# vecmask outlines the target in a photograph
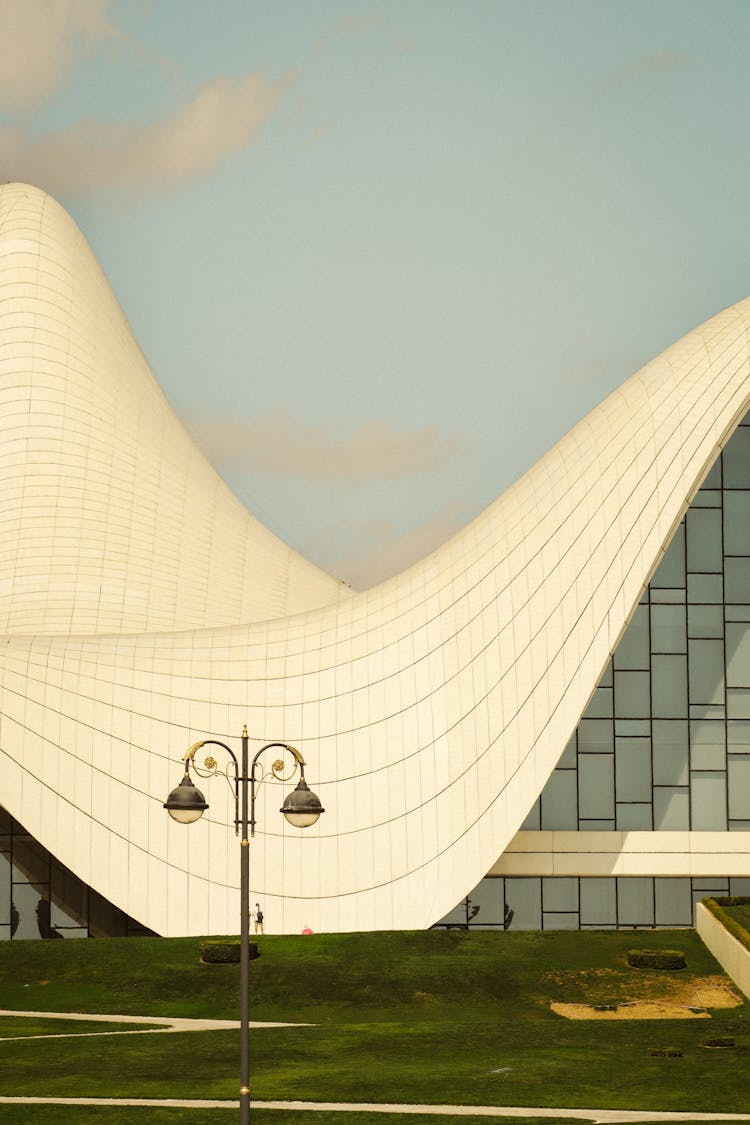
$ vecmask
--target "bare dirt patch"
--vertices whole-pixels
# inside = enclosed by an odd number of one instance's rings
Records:
[[[650,1020],[663,1019],[710,1019],[710,1009],[736,1007],[743,1001],[722,976],[709,976],[684,980],[673,977],[664,978],[661,974],[655,979],[656,974],[649,974],[648,978],[633,980],[629,997],[608,1002],[593,1003],[573,1003],[550,1001],[550,1009],[565,1018],[575,1020],[610,1019]]]

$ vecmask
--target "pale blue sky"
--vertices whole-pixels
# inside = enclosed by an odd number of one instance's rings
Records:
[[[420,557],[476,514],[608,392],[695,324],[750,293],[749,5],[745,0],[518,0],[356,2],[325,0],[130,0],[0,0],[0,180],[27,179],[52,192],[71,212],[94,247],[160,383],[217,468],[252,510],[297,549],[356,585],[366,585]]]

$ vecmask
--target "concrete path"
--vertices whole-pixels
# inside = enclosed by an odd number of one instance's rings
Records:
[[[738,1121],[750,1122],[750,1114],[588,1109],[471,1106],[459,1105],[424,1105],[369,1103],[331,1103],[311,1102],[251,1101],[251,1108],[258,1109],[296,1111],[363,1112],[420,1115],[467,1115],[506,1118],[567,1118],[590,1122],[594,1125],[628,1125],[640,1122],[715,1122]],[[123,1106],[222,1109],[238,1112],[238,1101],[214,1100],[70,1098],[16,1097],[0,1097],[0,1104]]]
[[[85,1032],[80,1034],[60,1032],[48,1035],[14,1036],[0,1037],[0,1042],[19,1039],[58,1038],[71,1037],[80,1038],[90,1036],[134,1034],[147,1034],[181,1032],[190,1032],[237,1029],[241,1025],[235,1020],[220,1020],[173,1017],[163,1017],[109,1014],[94,1014],[0,1009],[0,1017],[13,1017],[43,1019],[54,1019],[76,1021],[155,1025],[159,1026],[135,1031],[119,1031]],[[305,1024],[254,1021],[250,1023],[250,1028],[260,1028],[310,1026]]]

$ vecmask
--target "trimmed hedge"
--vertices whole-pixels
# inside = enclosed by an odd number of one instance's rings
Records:
[[[240,964],[240,940],[223,940],[205,941],[200,944],[200,958],[202,962],[210,964]],[[260,955],[256,942],[249,942],[249,960],[257,959]]]
[[[651,1047],[647,1049],[647,1055],[655,1057],[683,1057],[683,1050],[676,1047]]]
[[[707,1048],[733,1048],[736,1044],[735,1038],[730,1036],[711,1036],[704,1039],[703,1046]]]
[[[683,951],[663,949],[665,950],[629,950],[627,956],[627,962],[631,967],[664,970],[678,970],[686,967],[686,957]]]
[[[724,927],[730,933],[746,948],[750,950],[750,933],[722,908],[726,906],[741,906],[750,905],[750,896],[722,896],[720,897],[709,897],[703,900],[703,904],[709,911]]]

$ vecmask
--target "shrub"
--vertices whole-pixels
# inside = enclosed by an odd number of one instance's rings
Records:
[[[709,1048],[733,1048],[736,1044],[735,1038],[730,1036],[709,1036],[704,1039],[703,1046]]]
[[[655,1057],[683,1057],[683,1050],[676,1047],[649,1047],[647,1050],[647,1055]]]
[[[665,970],[674,970],[686,968],[686,957],[682,951],[663,949],[665,950],[629,950],[627,956],[628,964],[632,967]]]
[[[202,962],[212,964],[240,964],[240,940],[215,940],[202,942],[200,946],[200,958]],[[260,956],[256,942],[249,942],[249,956],[251,960]]]
[[[746,948],[750,949],[750,933],[737,921],[722,908],[728,906],[739,906],[750,905],[750,898],[746,896],[724,896],[715,898],[709,897],[703,900],[703,904],[722,925],[733,936]]]

